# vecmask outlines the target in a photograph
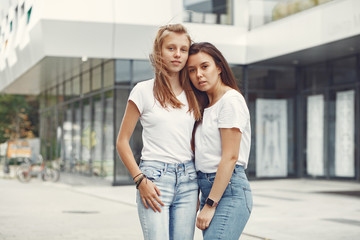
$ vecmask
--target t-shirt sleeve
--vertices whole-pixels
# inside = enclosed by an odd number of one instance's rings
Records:
[[[138,83],[139,84],[136,84],[130,93],[128,101],[129,100],[130,100],[135,103],[141,115],[143,113],[144,105],[144,94],[142,86]]]
[[[242,133],[245,128],[250,118],[249,113],[249,111],[244,98],[240,95],[236,96],[233,96],[228,98],[223,101],[222,105],[219,110],[218,121],[218,128],[238,128]]]

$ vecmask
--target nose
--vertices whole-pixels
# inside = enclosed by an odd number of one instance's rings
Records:
[[[180,50],[176,50],[174,53],[174,55],[177,59],[178,58],[181,56],[181,51]]]
[[[199,80],[202,76],[202,71],[198,69],[196,72],[196,75]]]

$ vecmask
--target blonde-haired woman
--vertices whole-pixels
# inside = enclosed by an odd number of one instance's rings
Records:
[[[131,91],[117,140],[117,149],[123,162],[132,176],[137,189],[137,200],[138,212],[145,239],[157,240],[180,239],[184,240],[193,239],[198,195],[197,175],[195,170],[191,145],[192,132],[195,120],[200,118],[201,114],[196,99],[189,82],[185,78],[184,67],[188,58],[188,52],[191,43],[191,39],[183,24],[174,24],[160,27],[154,42],[153,51],[150,57],[155,73],[156,78],[138,83]],[[143,128],[142,136],[143,146],[140,165],[138,166],[135,160],[129,144],[130,139],[139,117]]]

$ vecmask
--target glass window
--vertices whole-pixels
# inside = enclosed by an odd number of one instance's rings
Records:
[[[116,126],[115,132],[117,133],[119,130],[126,106],[128,97],[129,95],[130,89],[117,89],[116,92],[115,106],[116,112],[116,119],[115,128]],[[115,182],[120,183],[131,183],[132,181],[131,177],[128,172],[126,168],[122,162],[119,156],[119,154],[116,154],[116,165],[115,174],[116,174],[115,178]],[[133,140],[135,136],[136,139],[139,133],[141,136],[141,131],[140,131],[136,128],[133,133],[131,142],[130,144],[135,157],[136,161],[139,161],[142,145],[140,146],[137,144],[133,144],[134,140]],[[137,140],[134,142],[138,142]]]
[[[74,147],[73,152],[75,167],[74,171],[79,172],[79,164],[81,157],[81,132],[81,107],[80,102],[76,102],[75,104],[74,102],[74,114],[73,133],[73,139]]]
[[[82,156],[80,162],[80,172],[88,174],[90,174],[90,170],[91,150],[91,143],[92,145],[91,137],[93,136],[92,132],[91,121],[91,110],[90,99],[84,99],[83,104],[83,127],[81,131],[81,135],[82,151],[81,149]]]
[[[56,96],[57,98],[56,91],[56,87],[54,87],[50,89],[47,93],[47,97],[49,102],[49,106],[53,106],[56,105]]]
[[[92,159],[92,172],[94,176],[104,176],[102,160],[102,148],[103,130],[102,126],[103,112],[103,105],[101,99],[101,94],[94,96],[93,101],[94,102],[93,107],[94,119],[93,126],[93,130],[91,136]]]
[[[352,58],[347,58],[338,60],[333,62],[332,66],[333,72],[333,80],[334,84],[339,84],[344,83],[353,82],[357,81],[357,72],[356,61],[356,57],[350,57]]]
[[[98,90],[101,89],[102,85],[101,72],[101,65],[100,65],[96,67],[91,70],[92,72],[91,79],[92,77],[92,91]]]
[[[113,60],[106,62],[104,65],[104,88],[109,87],[114,85],[114,61]]]
[[[69,80],[65,82],[65,100],[70,100],[72,96],[73,92],[72,94],[72,82],[73,81]]]
[[[60,103],[64,101],[64,83],[60,83],[58,86],[58,96],[57,94],[58,98],[58,103]]]
[[[221,1],[217,0],[184,0],[184,9],[185,9],[183,17],[184,22],[202,23],[209,24],[228,24],[228,25],[232,24],[232,0]]]
[[[86,94],[90,92],[91,91],[90,74],[88,71],[82,74],[82,94]]]
[[[278,20],[292,15],[300,12],[317,6],[318,5],[323,4],[327,2],[334,1],[332,0],[317,0],[319,1],[313,0],[249,0],[250,27],[252,29],[261,26],[270,22]]]
[[[249,89],[280,90],[294,90],[296,86],[295,75],[295,68],[278,68],[270,67],[268,68],[258,67],[255,68],[248,68]]]
[[[114,114],[113,107],[113,91],[109,91],[105,93],[105,104],[104,111],[105,109],[104,118],[105,116],[104,123],[104,134],[103,132],[104,140],[104,153],[103,160],[104,158],[103,167],[103,172],[106,177],[111,181],[113,180],[112,178],[113,174],[114,162],[113,157],[114,159],[114,127],[113,118]]]
[[[63,134],[64,150],[63,148],[64,154],[63,159],[65,164],[65,168],[70,172],[73,167],[72,147],[72,126],[73,128],[72,120],[73,114],[72,116],[72,111],[71,106],[67,106],[65,110],[65,118],[63,124]]]
[[[326,65],[327,64],[323,63],[321,64],[315,65],[305,68],[305,86],[304,86],[306,89],[317,90],[321,89],[328,85],[329,79],[329,75],[327,71]]]
[[[131,64],[130,60],[116,60],[115,63],[115,81],[118,83],[130,82],[131,80]]]
[[[81,93],[80,90],[81,89],[80,86],[81,86],[80,83],[81,85],[80,81],[80,77],[78,76],[77,76],[73,78],[73,89],[72,87],[73,91],[73,97],[79,97]]]
[[[133,81],[134,83],[137,82],[153,78],[154,76],[153,70],[151,65],[149,61],[142,61],[138,60],[140,61],[134,61],[133,64]]]

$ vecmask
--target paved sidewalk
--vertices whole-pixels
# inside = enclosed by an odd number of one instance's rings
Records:
[[[60,239],[88,240],[95,239],[100,240],[119,239],[134,240],[142,239],[141,229],[138,221],[135,202],[135,186],[125,186],[113,187],[107,182],[91,181],[94,179],[75,178],[65,174],[58,183],[48,183],[34,178],[28,184],[23,184],[14,179],[8,179],[0,178],[0,240],[14,240],[27,239],[31,240]],[[240,240],[272,239],[285,240],[299,239],[314,240],[324,239],[329,240],[334,239],[351,240],[358,239],[360,235],[360,183],[341,181],[333,181],[298,179],[285,179],[283,180],[263,180],[251,181],[254,198],[254,208],[249,222]],[[201,233],[198,229],[195,234],[195,240],[202,239]]]

